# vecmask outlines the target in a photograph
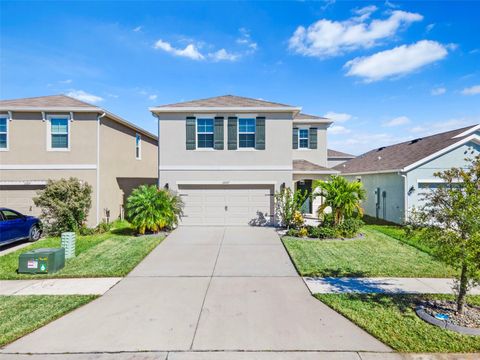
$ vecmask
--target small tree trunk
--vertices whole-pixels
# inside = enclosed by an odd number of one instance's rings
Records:
[[[465,262],[464,262],[462,266],[460,280],[458,297],[457,298],[457,311],[459,314],[463,314],[463,312],[465,301],[467,290],[468,283],[467,272],[467,266]]]

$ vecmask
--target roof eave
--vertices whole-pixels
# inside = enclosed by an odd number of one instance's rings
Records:
[[[104,110],[98,107],[28,107],[20,106],[22,107],[16,106],[0,106],[0,111],[6,111],[29,112],[85,112],[99,112]]]
[[[309,171],[298,171],[294,170],[293,173],[293,175],[305,175],[309,174],[316,175],[329,175],[338,174],[341,172],[334,170],[327,170]]]
[[[389,169],[385,170],[376,170],[378,171],[372,170],[360,172],[346,172],[340,171],[341,175],[348,175],[346,176],[353,175],[364,175],[377,174],[396,173],[400,173],[404,172],[404,169]]]
[[[301,107],[150,107],[149,110],[154,113],[170,113],[199,112],[238,112],[242,113],[255,112],[292,112],[297,113],[301,111]]]

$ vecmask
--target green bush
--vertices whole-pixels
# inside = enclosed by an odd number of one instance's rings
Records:
[[[337,236],[337,232],[335,228],[334,227],[326,226],[320,226],[322,227],[318,227],[317,233],[317,237],[321,239],[336,238]]]
[[[45,231],[51,235],[57,235],[67,231],[73,231],[77,232],[85,224],[91,205],[91,199],[92,187],[87,183],[75,178],[68,178],[70,179],[48,180],[47,184],[45,189],[38,192],[37,196],[33,198],[34,204],[41,209],[41,217]]]
[[[95,229],[95,233],[100,234],[105,233],[111,230],[112,226],[112,224],[104,221],[100,222]]]
[[[300,228],[303,224],[303,217],[300,211],[302,205],[305,201],[307,197],[307,192],[299,190],[294,191],[289,188],[284,188],[275,194],[275,211],[281,221],[281,225],[287,228],[293,227]]]
[[[169,229],[178,224],[179,218],[182,214],[182,210],[183,204],[179,196],[165,189],[159,189],[154,185],[142,185],[134,190],[127,200],[126,208],[127,210],[127,218],[139,234],[143,234],[146,232],[151,232],[155,233],[164,229]]]
[[[95,235],[94,234],[96,233],[96,229],[95,228],[91,228],[84,225],[79,228],[78,233],[83,236]]]
[[[346,218],[344,221],[335,228],[337,235],[337,236],[349,238],[353,237],[358,233],[360,229],[364,224],[364,223],[361,219],[357,218]]]
[[[299,231],[298,229],[290,228],[286,233],[287,236],[296,237],[300,236],[299,235]]]

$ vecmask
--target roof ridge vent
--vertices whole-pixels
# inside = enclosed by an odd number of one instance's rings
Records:
[[[384,146],[379,148],[378,147],[377,152],[380,151],[384,150],[386,147]]]
[[[411,140],[409,144],[414,144],[424,139],[422,138],[416,138],[418,139]]]

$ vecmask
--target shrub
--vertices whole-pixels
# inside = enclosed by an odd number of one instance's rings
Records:
[[[95,229],[95,233],[100,234],[105,233],[111,230],[112,228],[112,224],[104,221],[100,222]]]
[[[303,203],[305,202],[307,195],[306,191],[293,191],[289,188],[284,188],[275,194],[275,201],[276,213],[281,220],[281,225],[287,228],[294,226],[295,227],[294,217],[297,212],[301,214],[300,209]],[[302,219],[302,224],[299,226],[303,225],[303,216]]]
[[[302,227],[298,232],[298,236],[304,238],[308,236],[308,230],[304,227]]]
[[[297,229],[302,227],[304,223],[304,218],[301,212],[299,211],[295,211],[292,222],[292,225]]]
[[[43,222],[44,230],[51,235],[58,235],[63,232],[70,231],[78,231],[84,224],[88,216],[89,210],[91,206],[91,199],[92,187],[87,183],[75,178],[55,180],[48,180],[47,184],[45,189],[38,192],[37,196],[33,198],[34,204],[41,208],[41,218]]]
[[[127,210],[127,218],[139,234],[143,234],[146,232],[157,232],[164,229],[169,229],[178,224],[179,218],[182,214],[182,210],[183,204],[179,196],[167,190],[159,189],[154,185],[142,185],[134,190],[127,200],[126,208]]]
[[[337,237],[337,233],[335,229],[335,228],[328,226],[321,226],[317,228],[317,237],[321,239],[335,238]]]
[[[290,228],[286,233],[287,236],[296,237],[300,236],[299,235],[299,231],[298,229]]]
[[[94,235],[96,233],[96,229],[94,228],[90,228],[84,225],[83,225],[79,228],[78,232],[80,235],[85,236]]]
[[[350,238],[355,236],[363,225],[364,225],[364,223],[361,219],[355,218],[346,218],[341,224],[336,227],[337,236],[345,237]]]

